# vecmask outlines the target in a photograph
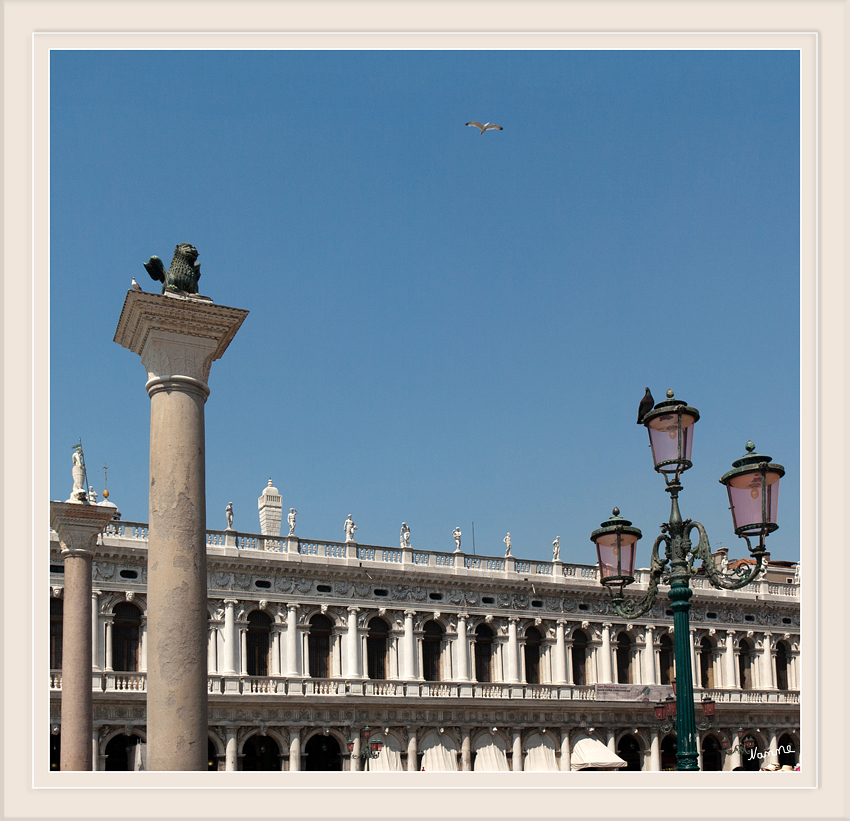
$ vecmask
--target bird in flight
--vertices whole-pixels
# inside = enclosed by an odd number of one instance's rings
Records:
[[[504,130],[500,125],[492,124],[488,122],[483,124],[476,121],[466,123],[465,125],[475,127],[480,129],[480,136],[487,130]]]
[[[645,415],[653,408],[654,400],[648,387],[647,386],[646,392],[639,405],[637,424],[641,424]]]

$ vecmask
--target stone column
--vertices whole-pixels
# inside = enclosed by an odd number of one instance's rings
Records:
[[[617,754],[616,746],[615,731],[610,729],[607,732],[607,746],[609,750],[613,753]]]
[[[301,755],[300,730],[295,728],[290,731],[290,771],[301,771]]]
[[[762,689],[776,689],[775,678],[775,666],[773,662],[773,642],[771,633],[765,632],[763,637],[762,660]]]
[[[300,674],[298,667],[298,641],[297,614],[298,604],[287,604],[287,611],[286,654],[286,660],[285,664],[287,676],[299,676]]]
[[[353,750],[350,755],[351,769],[353,771],[360,771],[362,768],[362,760],[360,756],[361,750],[361,740],[360,731],[358,730],[353,736]]]
[[[518,671],[518,648],[517,629],[518,617],[509,617],[508,622],[508,653],[507,674],[509,683],[515,683],[519,682]]]
[[[565,620],[559,619],[556,623],[556,637],[554,673],[555,679],[554,684],[566,684],[567,680],[566,676],[567,666],[565,638]]]
[[[237,635],[235,621],[235,608],[238,603],[236,599],[224,599],[225,608],[223,642],[223,668],[221,672],[226,675],[236,675],[236,645]]]
[[[763,762],[774,764],[778,763],[778,734],[776,728],[768,729],[769,744],[767,761]]]
[[[734,645],[735,630],[726,630],[726,642],[724,652],[725,665],[723,686],[727,689],[736,689],[736,671]]]
[[[601,627],[601,646],[600,683],[604,684],[608,684],[612,683],[612,663],[610,639],[610,633],[611,623],[603,623]]]
[[[358,615],[360,608],[351,606],[347,608],[348,614],[348,629],[346,645],[347,649],[346,658],[346,678],[361,678],[359,652]]]
[[[512,771],[518,772],[523,770],[522,746],[521,731],[518,729],[513,730],[512,745]]]
[[[154,294],[130,290],[125,298],[114,341],[140,356],[149,378],[145,386],[151,401],[148,567],[149,670],[147,676],[147,768],[152,771],[207,770],[208,721],[207,690],[207,584],[204,405],[210,392],[207,382],[212,362],[222,356],[248,312],[215,304],[198,295]]]
[[[643,683],[652,685],[656,684],[655,667],[654,628],[652,624],[645,627],[645,639],[643,673]]]
[[[247,665],[247,626],[240,626],[239,629],[240,665],[240,676],[248,676]]]
[[[458,613],[457,618],[457,681],[469,681],[469,641],[466,637],[466,624],[469,618],[469,613]]]
[[[418,753],[417,746],[416,729],[411,727],[412,728],[408,728],[408,745],[407,749],[408,761],[408,771],[418,771]]]
[[[562,732],[561,749],[561,756],[560,767],[561,771],[571,771],[571,749],[569,735],[569,731],[565,730]]]
[[[110,614],[105,617],[104,622],[105,665],[104,669],[107,671],[113,671],[113,644],[112,639],[113,615]]]
[[[211,622],[208,625],[208,672],[212,674],[217,673],[217,626]]]
[[[275,677],[280,675],[280,626],[277,622],[273,622],[271,627],[269,647],[270,662],[269,667],[269,672],[271,676]]]
[[[662,771],[661,763],[660,742],[659,731],[653,728],[650,732],[650,771]]]
[[[225,728],[225,771],[235,771],[238,769],[237,762],[237,728]]]
[[[64,580],[61,711],[62,719],[62,733],[60,759],[60,771],[91,771],[93,766],[92,749],[93,716],[92,697],[92,562],[98,535],[112,518],[112,509],[85,502],[50,502],[50,525],[58,534],[65,569]]]
[[[461,728],[461,770],[467,772],[472,771],[472,760],[471,737],[471,732],[469,727]]]
[[[92,626],[92,669],[95,670],[99,669],[99,643],[98,638],[99,626],[98,622],[99,602],[99,598],[102,593],[100,590],[92,590],[92,600],[91,604],[92,608],[91,616]]]
[[[689,645],[691,660],[692,683],[694,687],[701,687],[700,668],[697,663],[695,649],[695,641],[696,629],[692,627],[689,631]]]
[[[413,619],[416,614],[414,610],[404,610],[405,619],[404,624],[404,678],[407,680],[415,680],[416,676],[415,672],[416,668],[415,661],[416,651]]]

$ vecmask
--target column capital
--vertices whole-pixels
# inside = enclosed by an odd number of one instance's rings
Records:
[[[357,606],[349,606],[348,605],[347,610],[350,614],[356,614],[360,612],[361,608]]]
[[[296,603],[287,603],[286,606],[287,610],[290,611],[295,612],[300,606],[300,604]]]
[[[417,611],[409,609],[405,609],[404,611],[404,615],[408,617],[414,617],[417,613]]]
[[[464,613],[458,613],[457,616],[458,620],[468,621],[469,617],[468,613],[462,612]]]
[[[234,607],[239,604],[239,600],[232,598],[224,598],[223,603],[228,607]]]
[[[50,501],[50,525],[58,534],[63,559],[72,556],[93,556],[96,549],[97,537],[111,520],[115,510],[87,502],[62,502]]]
[[[207,381],[212,362],[220,358],[232,340],[248,313],[244,310],[215,304],[207,298],[194,295],[154,294],[132,290],[127,293],[114,338],[115,342],[139,355],[148,373],[148,391],[155,389],[158,382],[167,381],[179,389],[198,389],[208,394]]]

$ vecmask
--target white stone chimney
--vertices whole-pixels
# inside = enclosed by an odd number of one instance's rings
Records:
[[[258,500],[258,504],[261,534],[266,536],[279,537],[281,532],[282,510],[282,500],[278,490],[273,487],[271,477]]]

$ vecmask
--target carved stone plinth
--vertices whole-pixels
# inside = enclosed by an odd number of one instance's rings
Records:
[[[210,392],[207,383],[212,362],[221,357],[243,321],[248,311],[218,305],[198,297],[128,291],[113,341],[139,355],[149,377],[145,386],[151,400],[148,580],[147,769],[172,771],[207,770],[207,596],[204,403]]]
[[[92,771],[92,727],[93,723],[92,702],[92,562],[98,535],[111,520],[115,509],[85,502],[50,502],[50,524],[58,535],[64,561],[64,588],[62,654],[61,734],[60,771]]]

